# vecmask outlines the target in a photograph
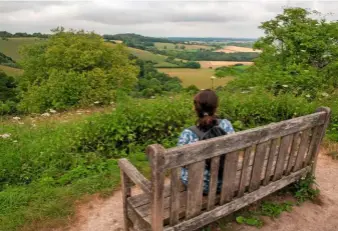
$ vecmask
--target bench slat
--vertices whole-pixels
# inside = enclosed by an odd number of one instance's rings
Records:
[[[298,133],[295,133],[293,138],[292,145],[288,161],[285,173],[287,175],[289,175],[292,170],[293,167],[295,163],[301,140],[301,132],[296,132]]]
[[[267,166],[265,172],[265,176],[263,181],[263,185],[267,185],[270,181],[271,177],[274,173],[275,166],[274,163],[276,163],[277,156],[279,151],[280,144],[280,140],[278,138],[272,140],[270,146],[270,150],[269,152]]]
[[[187,200],[187,209],[186,213],[188,218],[194,217],[200,213],[202,208],[203,185],[203,180],[205,165],[205,161],[201,161],[196,163],[188,165],[188,179]]]
[[[305,165],[308,165],[313,157],[316,153],[317,149],[317,146],[319,146],[321,141],[320,136],[323,130],[324,125],[320,125],[322,126],[316,126],[313,130],[310,143],[309,150],[306,157],[305,161]]]
[[[208,199],[207,210],[210,210],[214,208],[215,204],[215,199],[217,190],[218,176],[220,161],[220,157],[218,156],[213,158],[212,157],[211,162],[210,179],[209,188]]]
[[[303,131],[301,136],[301,140],[297,157],[295,163],[294,170],[292,171],[296,171],[298,170],[302,167],[305,155],[308,150],[309,144],[309,139],[311,131],[311,129],[306,129],[308,130]]]
[[[285,163],[286,156],[287,156],[290,150],[290,146],[291,146],[293,138],[293,134],[289,135],[282,137],[280,147],[276,165],[274,174],[273,181],[279,180],[282,176],[284,171]]]
[[[235,190],[233,186],[236,179],[237,166],[238,162],[238,156],[239,152],[237,150],[236,152],[232,152],[225,155],[224,167],[223,174],[222,188],[221,193],[221,198],[220,203],[223,204],[230,201],[233,197],[233,195]]]
[[[246,184],[248,177],[248,170],[250,159],[252,153],[253,147],[249,147],[245,149],[243,162],[242,165],[241,173],[240,184],[238,194],[239,197],[243,196],[246,188]],[[251,177],[250,175],[249,177]]]
[[[270,142],[265,142],[257,145],[255,155],[254,162],[252,170],[252,174],[249,187],[249,192],[251,192],[258,189],[260,185],[261,181],[262,170],[263,170],[264,159],[268,150],[268,149]]]
[[[171,189],[170,206],[170,225],[174,225],[178,223],[179,219],[180,199],[179,201],[180,190],[180,186],[181,182],[180,180],[181,168],[179,167],[171,170],[171,180],[170,185]]]

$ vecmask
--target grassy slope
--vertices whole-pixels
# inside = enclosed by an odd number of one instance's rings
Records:
[[[173,68],[159,68],[158,70],[165,73],[169,74],[171,76],[175,76],[179,77],[182,81],[182,85],[185,87],[192,85],[196,85],[198,88],[203,89],[212,88],[212,82],[210,78],[210,77],[214,75],[214,70],[210,69],[193,69]],[[233,78],[229,77],[228,78],[216,79],[214,81],[214,87],[227,85],[227,83],[233,79]]]
[[[25,124],[20,124],[12,120],[6,120],[0,117],[0,134],[8,133],[12,136],[7,139],[0,138],[0,168],[7,171],[6,176],[16,174],[26,179],[30,178],[30,169],[26,169],[25,166],[41,166],[41,169],[47,169],[38,182],[20,185],[11,185],[0,190],[0,231],[25,230],[25,231],[50,230],[54,227],[67,223],[70,215],[75,212],[75,202],[85,195],[100,192],[105,195],[111,193],[119,184],[119,170],[116,160],[105,160],[99,165],[102,160],[98,154],[90,153],[80,153],[70,149],[76,131],[81,130],[85,124],[87,119],[95,119],[97,115],[79,115],[75,111],[61,115],[57,115],[47,118],[39,116],[33,119],[29,117],[20,119]],[[86,175],[86,169],[80,168],[90,166],[100,166],[100,172],[91,170]],[[64,174],[64,180],[56,180],[50,175]],[[71,170],[67,169],[73,165],[81,166]],[[106,113],[112,109],[101,112]],[[36,172],[34,176],[42,173]],[[11,169],[5,168],[10,165]],[[21,165],[21,170],[17,168]]]
[[[14,76],[19,76],[23,74],[23,70],[21,69],[11,67],[0,65],[0,70],[3,70],[7,75]]]
[[[19,48],[20,46],[25,45],[32,44],[38,41],[40,41],[43,39],[35,38],[11,38],[7,41],[8,40],[0,40],[0,51],[4,53],[6,55],[14,59],[14,60],[18,60],[20,59]]]

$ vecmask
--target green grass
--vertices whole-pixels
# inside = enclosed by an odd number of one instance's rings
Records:
[[[170,75],[171,76],[176,76],[181,79],[182,83],[183,86],[186,87],[192,85],[194,85],[201,89],[213,88],[212,87],[212,81],[210,77],[214,75],[214,73],[215,73],[213,69],[197,69],[177,68],[158,68],[158,70],[165,73]],[[226,84],[230,81],[234,79],[231,77],[227,77],[227,78],[215,79],[214,82],[214,87],[227,85]]]
[[[14,59],[15,60],[20,60],[20,57],[19,50],[21,46],[26,45],[32,44],[41,41],[43,41],[43,39],[35,38],[9,38],[8,40],[4,40],[0,39],[0,51],[4,53],[6,55]]]
[[[7,75],[14,76],[19,76],[23,74],[23,70],[21,69],[10,67],[2,65],[0,65],[0,70],[3,70]]]
[[[74,202],[84,195],[99,192],[106,194],[110,192],[119,185],[119,168],[115,159],[107,159],[95,153],[79,153],[72,149],[72,136],[85,125],[87,117],[79,117],[74,113],[75,120],[71,120],[71,114],[63,119],[48,120],[30,119],[22,120],[25,124],[9,121],[0,121],[0,134],[9,133],[10,137],[6,139],[0,138],[0,175],[0,231],[25,230],[37,230],[42,228],[49,231],[53,227],[67,223],[69,215],[75,212]]]

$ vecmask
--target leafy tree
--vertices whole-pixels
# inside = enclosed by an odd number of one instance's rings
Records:
[[[10,76],[7,76],[5,72],[1,70],[0,71],[0,101],[14,100],[16,96],[16,82],[14,78]]]
[[[315,11],[310,11],[300,8],[285,8],[283,14],[278,15],[273,19],[262,23],[260,28],[264,30],[265,36],[261,37],[255,44],[254,47],[263,51],[260,56],[256,59],[255,64],[248,76],[235,83],[238,86],[248,86],[261,85],[277,94],[281,92],[291,92],[297,95],[304,94],[305,92],[312,93],[320,90],[331,91],[338,87],[338,63],[337,59],[338,51],[338,23],[334,21],[327,21],[323,15]]]
[[[62,28],[58,28],[52,31],[54,33],[49,39],[44,42],[25,47],[22,51],[22,66],[24,70],[24,74],[20,79],[20,87],[22,91],[20,106],[20,110],[31,112],[40,112],[49,108],[64,109],[74,106],[81,105],[85,106],[97,101],[105,104],[113,100],[117,89],[131,90],[136,85],[138,69],[128,57],[128,53],[123,45],[119,45],[111,47],[104,43],[102,37],[94,33],[88,33],[81,30],[77,31],[72,30],[66,31]]]

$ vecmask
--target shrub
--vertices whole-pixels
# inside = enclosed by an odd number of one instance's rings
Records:
[[[104,104],[110,103],[114,98],[117,89],[131,90],[135,86],[137,79],[138,69],[133,62],[129,60],[128,53],[122,45],[111,47],[104,43],[103,39],[99,35],[82,31],[71,31],[67,32],[62,28],[54,31],[54,35],[44,42],[25,47],[22,51],[22,65],[24,73],[20,80],[21,95],[20,110],[27,112],[41,112],[49,108],[64,109],[74,106],[86,106],[94,102],[98,101]]]

